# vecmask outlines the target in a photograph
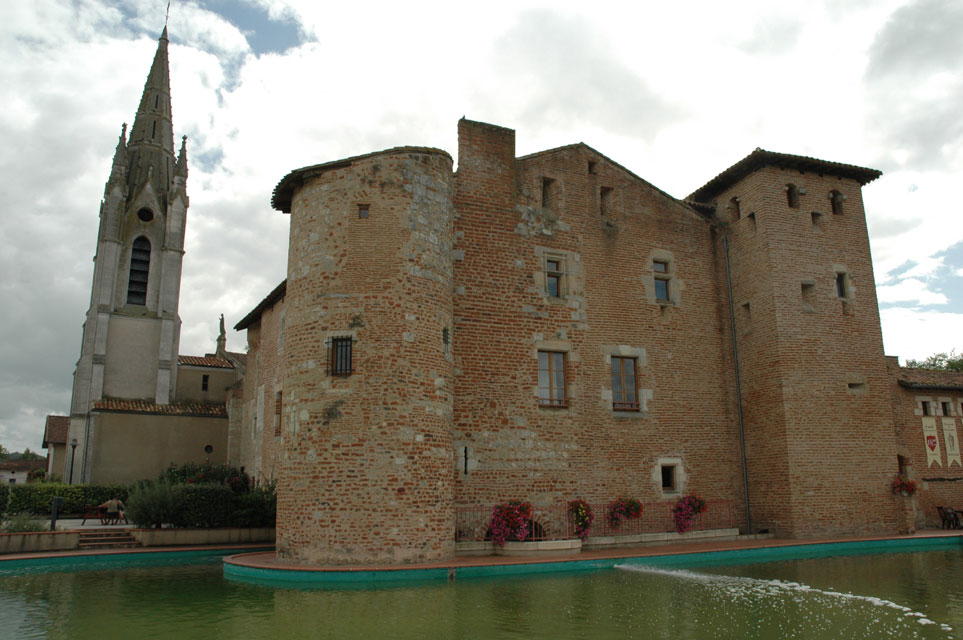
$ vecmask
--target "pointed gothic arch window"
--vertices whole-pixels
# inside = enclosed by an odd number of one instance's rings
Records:
[[[150,262],[151,245],[149,240],[144,236],[140,236],[132,242],[130,267],[128,283],[127,304],[146,305],[147,287]]]

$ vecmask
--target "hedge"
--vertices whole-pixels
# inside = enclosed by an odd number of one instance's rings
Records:
[[[86,507],[101,504],[112,498],[118,498],[126,503],[128,496],[128,487],[124,485],[73,485],[58,483],[34,483],[10,485],[10,499],[6,509],[11,513],[29,513],[39,515],[50,515],[54,497],[59,496],[65,498],[60,510],[60,514],[82,514]]]
[[[144,481],[132,487],[127,505],[127,516],[130,521],[141,527],[154,527],[169,526],[183,528],[253,527],[275,526],[276,498],[272,489],[257,489],[244,493],[236,493],[229,487],[223,484],[174,484],[164,481]]]
[[[0,519],[5,514],[9,498],[10,490],[10,484],[0,484]]]

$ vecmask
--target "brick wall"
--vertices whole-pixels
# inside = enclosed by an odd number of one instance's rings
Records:
[[[800,536],[887,532],[898,530],[901,517],[887,489],[897,458],[873,273],[859,183],[853,180],[768,166],[757,170],[718,195],[720,218],[727,218],[744,407],[752,505],[758,524],[781,535]],[[842,214],[833,214],[828,194],[834,190],[846,195]],[[789,205],[786,187],[789,183],[799,188],[797,208]],[[844,274],[846,297],[838,297],[836,287],[836,273]],[[739,216],[731,199],[739,197]]]
[[[452,176],[450,156],[435,149],[395,149],[343,163],[306,180],[293,196],[285,313],[286,317],[283,448],[279,485],[277,549],[282,557],[309,563],[399,563],[446,558],[454,552],[454,511],[451,426],[452,362],[442,338],[452,325],[451,300]],[[335,338],[351,339],[354,374],[339,377],[326,373],[328,342]]]
[[[893,413],[898,435],[898,454],[903,457],[904,471],[908,477],[920,483],[920,490],[911,498],[899,498],[908,520],[917,528],[942,526],[936,506],[949,506],[963,511],[963,467],[950,459],[951,443],[946,442],[948,435],[958,440],[963,428],[963,372],[931,371],[898,367],[897,357],[887,358],[890,375]],[[924,417],[932,419],[937,427],[935,434],[937,450],[935,456],[928,456],[923,424]],[[927,416],[923,415],[923,403],[928,403]],[[944,420],[948,423],[950,429],[944,428]]]

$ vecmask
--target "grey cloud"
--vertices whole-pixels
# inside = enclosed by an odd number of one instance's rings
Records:
[[[608,46],[602,34],[576,19],[540,10],[522,13],[519,22],[497,41],[493,65],[501,75],[518,81],[522,90],[528,94],[528,100],[521,112],[522,121],[517,125],[534,128],[544,121],[565,127],[581,121],[590,121],[622,134],[632,134],[650,138],[682,115],[682,107],[668,102],[651,89],[633,66],[617,58]]]
[[[921,168],[939,167],[945,164],[949,150],[957,148],[963,140],[963,120],[959,116],[963,97],[963,4],[956,0],[918,0],[896,10],[878,35],[869,51],[869,60],[864,81],[874,105],[869,116],[869,124],[888,151],[877,161],[881,166],[888,167],[911,164]]]
[[[921,71],[931,73],[947,70],[958,71],[963,59],[963,4],[957,0],[917,0],[895,11],[887,23],[877,36],[869,52],[870,60],[867,70],[867,80],[897,76],[909,78],[916,77]]]

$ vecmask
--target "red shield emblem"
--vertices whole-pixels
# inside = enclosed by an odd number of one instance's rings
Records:
[[[934,435],[927,435],[926,438],[926,443],[931,451],[935,451],[937,447],[937,437]]]

